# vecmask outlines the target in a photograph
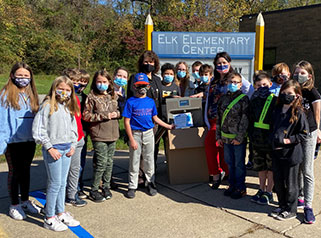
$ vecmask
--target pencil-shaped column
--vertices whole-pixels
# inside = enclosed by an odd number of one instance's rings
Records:
[[[256,32],[255,51],[255,58],[254,67],[255,71],[258,70],[262,70],[263,68],[263,61],[264,43],[264,29],[265,25],[263,17],[261,13],[259,13],[256,23]]]
[[[153,26],[153,22],[151,17],[149,13],[148,15],[145,22],[145,50],[152,50],[152,38]]]

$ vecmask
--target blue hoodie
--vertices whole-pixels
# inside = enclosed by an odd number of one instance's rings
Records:
[[[0,105],[0,120],[1,124],[0,129],[0,154],[4,154],[6,150],[8,144],[21,142],[34,141],[32,134],[32,125],[35,115],[31,109],[30,103],[30,99],[23,93],[19,93],[19,100],[20,110],[17,110],[11,107],[7,107],[6,105]],[[6,95],[3,100],[6,101]]]

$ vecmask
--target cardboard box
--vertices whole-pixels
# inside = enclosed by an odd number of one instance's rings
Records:
[[[208,181],[209,177],[204,144],[205,137],[207,133],[207,129],[200,127],[195,128],[191,128],[171,130],[167,132],[168,136],[166,143],[167,162],[168,168],[168,172],[169,180],[170,184],[186,184],[191,183],[204,182]]]

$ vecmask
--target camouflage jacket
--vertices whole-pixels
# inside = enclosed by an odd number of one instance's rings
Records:
[[[249,99],[246,95],[237,102],[231,109],[227,115],[222,125],[221,126],[222,119],[224,112],[230,103],[242,93],[239,89],[237,92],[233,93],[229,92],[220,98],[218,104],[218,108],[216,130],[216,139],[222,139],[225,144],[231,144],[232,139],[222,137],[221,132],[229,134],[234,134],[236,135],[235,139],[241,143],[245,143],[247,140],[247,133],[249,121],[248,117],[249,103]]]
[[[85,103],[85,107],[83,113],[83,119],[89,123],[89,130],[92,141],[105,141],[109,142],[116,141],[119,137],[119,126],[118,119],[121,117],[117,101],[118,97],[117,94],[114,99],[108,94],[104,95],[96,94],[95,92],[91,91],[88,95]],[[117,112],[117,118],[112,119],[108,116],[113,112]]]

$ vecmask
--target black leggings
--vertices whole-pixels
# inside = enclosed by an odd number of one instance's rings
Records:
[[[5,154],[8,165],[9,170],[8,177],[8,190],[11,200],[11,204],[15,205],[19,204],[19,190],[20,188],[21,201],[25,201],[29,200],[30,173],[30,166],[34,156],[36,144],[33,142],[22,142],[20,143],[16,143],[8,144],[6,153]]]
[[[289,212],[296,213],[297,211],[297,203],[299,190],[298,187],[298,182],[299,164],[291,166],[286,161],[282,161],[277,158],[273,158],[273,171],[274,187],[276,191],[280,208],[284,209]]]

